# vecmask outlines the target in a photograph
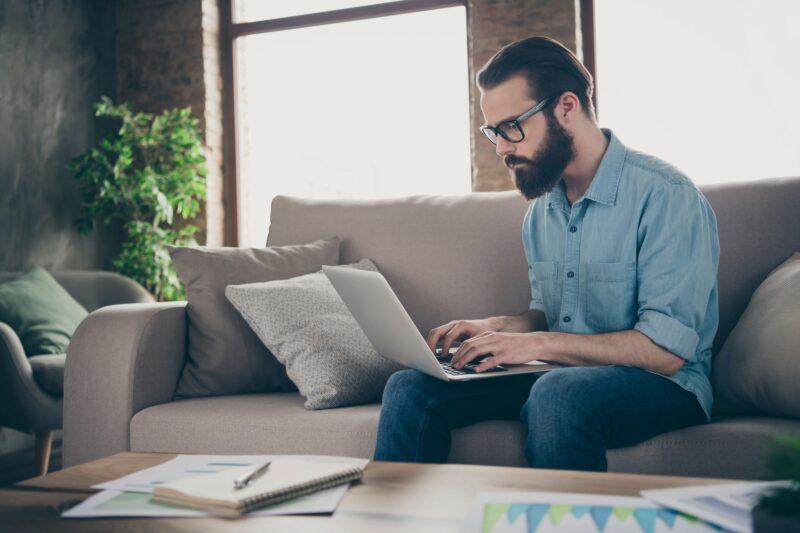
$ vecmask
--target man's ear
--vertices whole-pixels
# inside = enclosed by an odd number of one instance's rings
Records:
[[[561,94],[555,105],[554,112],[557,119],[562,126],[566,126],[572,124],[575,120],[578,114],[582,112],[581,102],[573,92],[568,91]]]

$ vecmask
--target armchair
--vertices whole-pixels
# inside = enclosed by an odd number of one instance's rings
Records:
[[[66,354],[49,354],[45,355],[25,354],[22,344],[13,329],[7,324],[0,322],[0,427],[7,427],[35,435],[35,457],[38,474],[42,475],[47,472],[52,441],[53,431],[62,428],[63,388]],[[80,303],[90,312],[111,304],[152,302],[153,298],[143,287],[131,279],[116,273],[103,271],[62,271],[52,273],[55,279]],[[16,278],[22,272],[0,272],[0,283]]]

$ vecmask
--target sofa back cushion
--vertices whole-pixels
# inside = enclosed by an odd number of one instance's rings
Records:
[[[728,336],[747,306],[755,290],[774,269],[800,248],[800,177],[765,179],[745,182],[710,185],[699,187],[709,201],[717,217],[720,243],[720,257],[718,279],[720,318],[718,331],[713,346],[713,353],[718,354]]]
[[[306,242],[330,234],[342,236],[342,261],[349,263],[369,256],[384,274],[422,332],[455,318],[470,318],[519,313],[528,308],[530,293],[521,238],[522,221],[528,203],[516,190],[498,193],[474,193],[458,196],[419,196],[375,201],[315,200],[278,196],[272,202],[268,245],[282,245]],[[800,178],[777,178],[745,182],[700,186],[717,216],[721,252],[718,278],[720,321],[713,349],[717,353],[744,310],[753,292],[771,271],[800,247]]]
[[[352,263],[368,256],[388,280],[421,332],[425,335],[429,329],[455,318],[477,318],[489,315],[520,313],[529,307],[530,297],[525,259],[521,239],[522,219],[528,203],[517,193],[480,193],[457,196],[418,196],[407,198],[363,201],[357,200],[327,201],[302,199],[279,196],[272,201],[268,247],[307,241],[307,236],[326,234],[328,230],[342,237],[341,263]]]

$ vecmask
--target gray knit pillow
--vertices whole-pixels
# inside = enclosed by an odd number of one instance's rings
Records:
[[[325,275],[321,271],[285,280],[227,286],[225,295],[268,349],[286,368],[288,376],[306,399],[306,409],[322,409],[367,403],[380,400],[385,383],[391,374],[401,368],[398,364],[379,356]],[[368,258],[347,266],[355,269],[378,271]]]

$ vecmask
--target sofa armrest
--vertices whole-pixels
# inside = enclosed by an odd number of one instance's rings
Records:
[[[63,434],[63,465],[70,466],[129,450],[130,419],[139,411],[150,406],[171,401],[179,376],[184,364],[186,351],[186,302],[113,305],[99,309],[86,317],[75,332],[68,349],[65,368]]]

